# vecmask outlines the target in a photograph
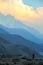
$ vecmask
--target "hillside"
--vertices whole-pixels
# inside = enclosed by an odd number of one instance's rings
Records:
[[[36,52],[31,49],[32,48],[27,47],[24,45],[19,45],[15,44],[15,45],[7,41],[0,37],[0,54],[9,55],[19,55],[29,57],[27,58],[32,58],[32,54],[34,53],[36,58],[40,57],[39,58],[42,56],[40,55]]]

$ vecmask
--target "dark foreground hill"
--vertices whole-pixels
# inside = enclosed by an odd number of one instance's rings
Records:
[[[11,43],[13,44],[11,45],[16,45],[14,44],[25,46],[41,54],[42,51],[43,53],[43,46],[39,44],[38,44],[26,39],[19,35],[11,34],[1,34],[0,37],[2,37],[3,38]]]
[[[36,58],[42,58],[42,56],[38,54],[38,53],[34,51],[30,48],[25,46],[26,45],[21,45],[13,44],[0,37],[0,54],[7,55],[17,55],[24,56],[30,58],[32,58],[32,54],[34,53]]]

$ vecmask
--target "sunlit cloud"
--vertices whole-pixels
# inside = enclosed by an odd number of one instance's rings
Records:
[[[13,17],[21,21],[26,24],[34,27],[40,30],[42,29],[43,25],[42,26],[43,22],[43,7],[37,8],[36,10],[32,8],[34,7],[26,5],[21,1],[23,0],[0,0],[0,13],[5,14],[3,15],[8,15],[9,14],[13,16],[15,16]]]

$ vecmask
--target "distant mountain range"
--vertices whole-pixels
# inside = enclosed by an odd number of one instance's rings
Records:
[[[37,40],[37,38],[35,39],[35,37],[29,33],[27,32],[25,32],[25,30],[22,30],[22,29],[15,29],[13,30],[14,31],[14,34],[11,34],[8,30],[6,31],[4,29],[0,28],[0,37],[4,38],[6,40],[9,42],[16,45],[17,44],[17,45],[22,45],[27,47],[37,52],[37,53],[43,52],[43,46],[39,44],[37,44],[36,42],[34,42],[34,39]],[[20,35],[20,33],[22,34]],[[32,41],[31,39],[33,39]],[[24,33],[26,33],[24,34]],[[26,34],[26,36],[25,35]],[[28,36],[26,37],[26,36]],[[3,28],[4,28],[4,27]],[[22,32],[21,31],[22,31]],[[28,33],[28,34],[27,33]],[[27,38],[28,37],[28,38]],[[40,41],[40,40],[39,41]]]
[[[38,44],[42,44],[43,42],[43,40],[36,37],[28,31],[22,28],[8,28],[4,26],[0,25],[0,34],[4,33],[2,34],[9,34],[7,33],[15,35],[19,35],[25,38],[26,39]]]
[[[42,58],[43,56],[40,55],[43,55],[43,35],[42,35],[36,30],[30,27],[28,27],[19,21],[13,18],[12,16],[8,15],[5,17],[4,15],[0,14],[0,21],[1,21],[6,24],[6,26],[5,26],[1,24],[0,25],[0,54],[6,54],[17,55],[15,54],[19,55],[26,56],[30,58],[31,58],[32,54],[34,53],[36,56],[36,58]],[[10,23],[15,23],[13,25],[15,26],[12,27],[8,26],[10,25],[9,22],[10,24],[9,20],[10,21],[12,22]],[[8,23],[9,25],[7,26]],[[7,24],[6,23],[7,21]],[[39,36],[40,36],[40,37],[39,38]]]
[[[15,19],[13,16],[9,15],[5,16],[2,14],[0,14],[0,25],[3,25],[1,26],[0,26],[0,27],[4,28],[2,26],[6,26],[4,27],[5,31],[7,26],[7,30],[11,31],[10,32],[10,33],[14,33],[14,29],[17,28],[19,29],[20,28],[21,30],[21,28],[26,30],[24,31],[27,31],[34,36],[39,39],[42,39],[43,41],[43,34],[42,34],[37,30],[29,26],[27,26],[20,21]],[[9,28],[13,28],[12,29],[9,30]],[[40,41],[39,43],[41,43]],[[13,32],[12,30],[13,29]]]

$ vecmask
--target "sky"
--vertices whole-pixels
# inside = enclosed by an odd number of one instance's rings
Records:
[[[29,5],[35,8],[42,7],[43,5],[43,0],[23,0],[24,4]]]
[[[32,27],[36,29],[41,33],[43,34],[43,0],[0,0],[0,13],[6,16],[9,15],[13,16],[14,18],[20,21],[26,25]],[[1,20],[0,23],[1,25]],[[10,22],[9,24],[11,24]],[[3,25],[3,22],[2,23]]]

